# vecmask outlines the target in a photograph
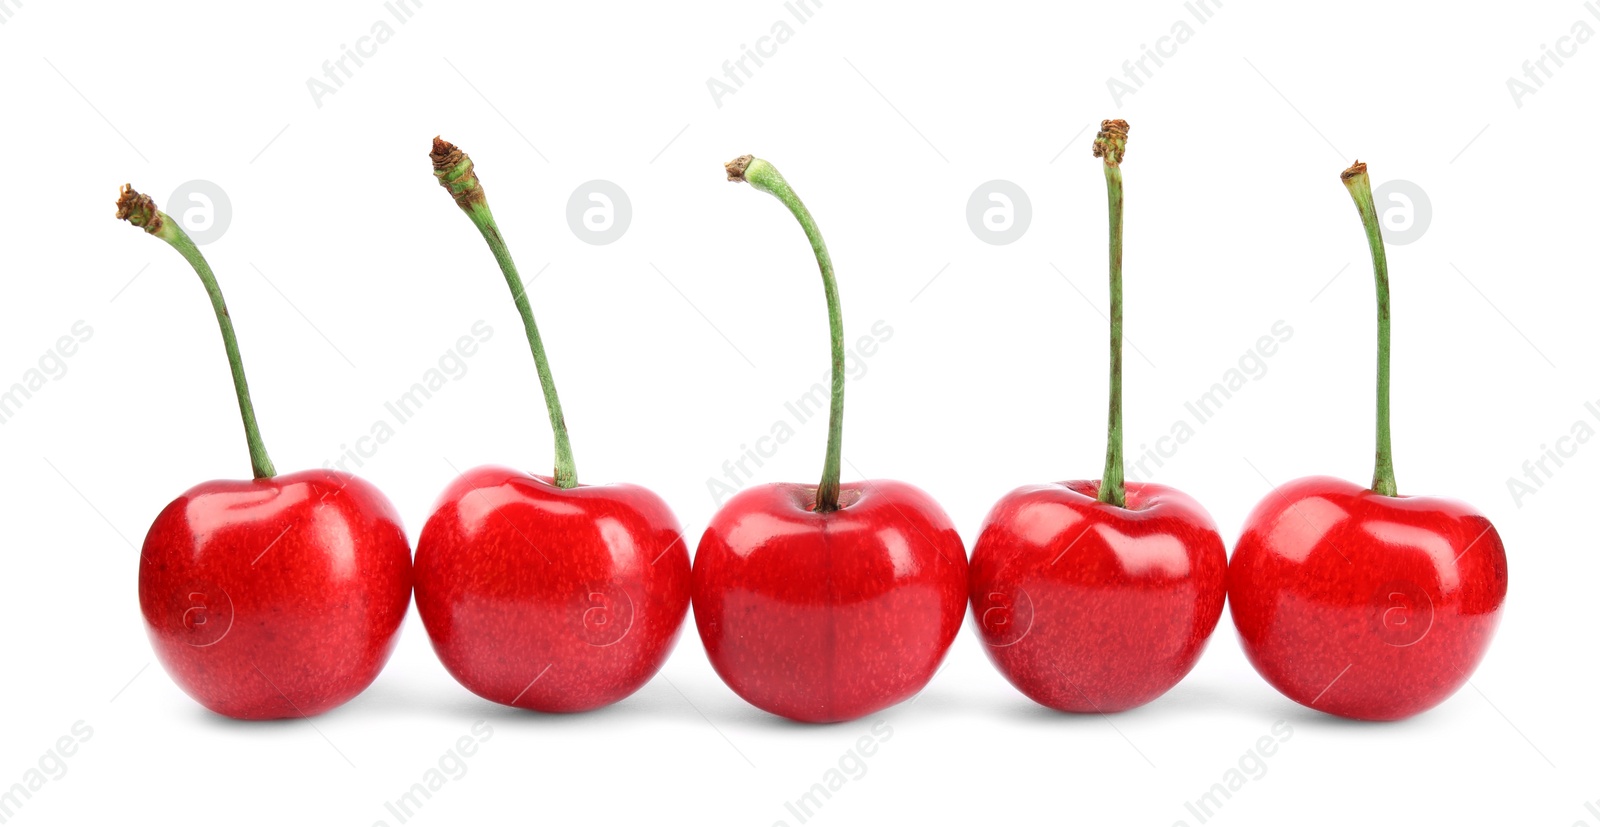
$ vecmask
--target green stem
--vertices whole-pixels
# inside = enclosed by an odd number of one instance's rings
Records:
[[[213,271],[194,243],[177,222],[158,210],[150,197],[136,192],[128,185],[124,185],[118,203],[117,217],[125,220],[164,241],[177,250],[196,272],[208,293],[220,328],[228,359],[251,458],[253,474],[256,479],[270,478],[276,473],[263,442],[256,418],[231,318]]]
[[[1390,331],[1391,321],[1388,271],[1384,246],[1366,165],[1358,161],[1341,174],[1341,179],[1352,197],[1360,214],[1371,254],[1376,285],[1378,312],[1376,431],[1375,465],[1372,491],[1387,496],[1397,496],[1391,441],[1390,406]]]
[[[570,489],[579,485],[567,428],[549,364],[525,289],[504,239],[498,228],[476,176],[471,158],[453,145],[436,137],[430,157],[434,166],[434,174],[481,233],[491,250],[504,276],[522,319],[538,375],[554,436],[555,448],[554,482],[559,488]]]
[[[1105,120],[1094,142],[1093,156],[1102,158],[1107,190],[1109,222],[1109,280],[1110,284],[1109,333],[1110,367],[1106,460],[1098,495],[1098,501],[1125,508],[1122,403],[1122,302],[1123,194],[1120,164],[1124,154],[1129,124],[1121,120]]]
[[[746,181],[757,189],[775,196],[795,217],[805,232],[821,272],[829,316],[832,365],[828,436],[824,466],[816,497],[816,511],[826,513],[839,509],[839,489],[841,472],[842,424],[845,382],[845,358],[842,314],[833,266],[823,238],[811,214],[778,170],[767,161],[746,155],[726,164],[729,181]]]

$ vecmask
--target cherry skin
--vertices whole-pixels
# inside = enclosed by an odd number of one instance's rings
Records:
[[[712,666],[733,691],[758,708],[801,722],[835,722],[860,718],[911,697],[932,678],[959,629],[966,606],[967,561],[961,539],[945,513],[926,492],[903,482],[881,480],[841,484],[838,511],[816,512],[816,486],[773,484],[751,487],[734,496],[716,513],[699,543],[694,565],[693,613]]]
[[[412,574],[409,545],[395,509],[377,489],[359,478],[334,470],[313,470],[247,481],[212,481],[194,487],[166,506],[144,539],[138,595],[145,624],[159,660],[181,689],[207,708],[228,717],[255,720],[316,715],[348,701],[373,682],[392,652],[411,596]]]
[[[1385,721],[1405,718],[1432,708],[1460,689],[1485,654],[1498,621],[1507,588],[1507,565],[1502,541],[1488,519],[1464,503],[1442,498],[1380,495],[1357,484],[1329,477],[1308,477],[1285,484],[1258,504],[1246,522],[1228,571],[1231,613],[1250,662],[1271,685],[1296,702],[1324,712],[1355,719]]]
[[[650,490],[629,484],[583,485],[562,490],[549,478],[486,465],[463,473],[443,492],[419,539],[416,558],[417,607],[437,654],[449,673],[468,690],[496,703],[545,712],[581,712],[611,704],[634,693],[660,669],[672,649],[689,606],[690,562],[679,524],[668,506]]]
[[[1068,712],[1115,712],[1139,706],[1162,695],[1192,670],[1219,618],[1225,601],[1226,551],[1211,518],[1195,500],[1169,487],[1151,483],[1126,483],[1126,508],[1098,501],[1099,481],[1079,481],[1019,487],[998,501],[984,521],[971,561],[970,592],[974,618],[991,661],[1018,690],[1041,705]]]

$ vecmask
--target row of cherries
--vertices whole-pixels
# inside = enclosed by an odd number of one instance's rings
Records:
[[[775,196],[798,220],[819,263],[829,313],[833,370],[826,460],[820,483],[754,485],[732,498],[711,518],[692,565],[678,520],[657,494],[630,484],[580,485],[554,381],[523,285],[467,154],[436,137],[431,155],[435,175],[492,248],[522,317],[555,435],[555,470],[548,478],[493,465],[464,472],[441,494],[412,554],[395,507],[370,483],[334,469],[277,475],[260,437],[229,313],[210,267],[181,226],[128,186],[121,192],[117,215],[173,246],[195,268],[210,296],[228,354],[254,471],[253,480],[203,482],[173,501],[156,517],[143,546],[138,586],[143,616],[160,661],[185,692],[216,713],[246,719],[310,716],[343,704],[371,684],[393,650],[412,594],[438,657],[462,686],[493,702],[551,713],[593,710],[633,694],[662,667],[691,604],[709,660],[729,688],[758,708],[807,723],[856,719],[911,697],[929,681],[956,635],[969,603],[991,662],[1026,696],[1058,711],[1103,713],[1129,709],[1158,698],[1192,670],[1227,601],[1249,660],[1269,683],[1298,703],[1344,717],[1390,721],[1428,710],[1460,688],[1484,656],[1508,588],[1504,548],[1488,518],[1453,500],[1397,495],[1389,442],[1389,314],[1386,258],[1366,167],[1358,162],[1341,175],[1363,220],[1379,290],[1377,466],[1371,488],[1320,476],[1277,487],[1250,515],[1231,561],[1210,516],[1194,499],[1167,486],[1123,480],[1121,380],[1123,163],[1128,125],[1105,120],[1092,145],[1106,176],[1110,222],[1110,398],[1106,465],[1101,479],[1023,486],[1006,495],[986,517],[970,558],[944,510],[920,488],[892,480],[840,483],[844,328],[831,258],[812,216],[774,166],[748,155],[727,164],[728,177]]]

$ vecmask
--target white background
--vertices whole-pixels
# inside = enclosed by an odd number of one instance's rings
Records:
[[[2,3],[0,386],[18,381],[80,319],[94,334],[0,430],[0,505],[6,536],[0,580],[0,787],[17,782],[81,719],[94,733],[8,824],[132,820],[399,824],[387,809],[482,718],[493,734],[411,822],[800,824],[788,808],[882,720],[893,733],[811,820],[814,824],[968,822],[1200,824],[1188,808],[1282,720],[1293,734],[1208,823],[1600,823],[1596,723],[1594,498],[1600,447],[1580,446],[1535,494],[1513,499],[1506,482],[1583,419],[1596,388],[1593,107],[1600,46],[1571,40],[1536,94],[1514,98],[1506,82],[1592,14],[1576,0],[1519,6],[1516,14],[1376,2],[1289,4],[1228,0],[1202,25],[1180,3],[935,6],[830,0],[802,25],[780,4],[426,4],[402,25],[379,3]],[[592,715],[545,718],[479,701],[444,673],[413,614],[390,665],[366,694],[317,720],[245,725],[211,715],[183,695],[154,662],[136,604],[136,545],[161,506],[195,483],[250,471],[215,324],[197,280],[175,252],[111,217],[123,181],[166,201],[185,180],[214,181],[232,200],[231,226],[208,247],[236,322],[269,449],[285,472],[333,461],[480,319],[495,333],[455,379],[357,470],[394,499],[413,538],[455,469],[493,461],[545,472],[552,462],[548,426],[513,306],[487,249],[429,174],[428,141],[439,132],[471,153],[530,286],[585,481],[636,481],[664,495],[695,542],[716,505],[707,487],[827,369],[826,314],[803,234],[775,200],[724,182],[721,162],[750,151],[777,163],[818,217],[837,263],[849,339],[883,320],[894,332],[848,389],[845,478],[890,477],[918,483],[943,503],[970,546],[989,504],[1017,484],[1099,475],[1104,425],[1105,195],[1090,124],[1127,118],[1127,431],[1130,456],[1162,434],[1279,319],[1295,332],[1254,378],[1153,476],[1203,501],[1229,543],[1269,485],[1311,473],[1370,478],[1374,300],[1365,241],[1338,173],[1359,156],[1377,184],[1403,178],[1427,192],[1432,223],[1416,242],[1388,248],[1394,288],[1394,431],[1401,491],[1456,496],[1488,513],[1505,539],[1512,581],[1499,637],[1469,686],[1434,711],[1395,725],[1352,724],[1298,708],[1253,674],[1226,616],[1193,674],[1157,703],[1111,718],[1059,715],[1027,702],[987,662],[969,623],[924,695],[865,720],[827,727],[797,726],[747,707],[710,670],[691,623],[662,674],[632,698]],[[966,224],[966,199],[989,179],[1013,181],[1031,196],[1032,226],[1015,244],[984,244]],[[633,223],[615,244],[589,245],[566,226],[567,198],[589,179],[612,180],[630,195]],[[782,18],[796,31],[735,94],[715,102],[706,82]],[[755,472],[755,482],[814,480],[826,427],[816,419]],[[306,83],[383,18],[395,34],[319,106]],[[1106,83],[1182,19],[1195,31],[1134,94],[1115,100]]]

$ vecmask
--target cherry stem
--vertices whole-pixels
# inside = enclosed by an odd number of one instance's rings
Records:
[[[1372,488],[1375,493],[1388,496],[1397,496],[1391,439],[1390,408],[1390,333],[1391,319],[1388,272],[1385,250],[1366,165],[1358,161],[1341,174],[1341,179],[1354,201],[1362,220],[1372,259],[1377,293],[1377,378],[1375,467]]]
[[[1125,508],[1122,403],[1122,322],[1123,194],[1120,164],[1125,151],[1128,129],[1127,121],[1120,120],[1104,120],[1094,141],[1093,156],[1102,158],[1107,190],[1109,221],[1109,347],[1110,353],[1107,440],[1106,460],[1098,495],[1098,501]]]
[[[824,467],[816,495],[816,511],[825,513],[838,510],[841,469],[842,425],[845,383],[844,335],[841,308],[833,266],[823,238],[811,214],[778,170],[767,161],[746,155],[725,164],[729,180],[747,182],[757,189],[775,196],[796,218],[806,235],[821,271],[829,317],[832,366],[829,426]]]
[[[180,253],[198,275],[208,294],[221,330],[247,440],[254,478],[263,479],[275,476],[275,470],[264,445],[256,418],[233,325],[221,291],[211,268],[195,244],[178,223],[157,209],[152,198],[132,190],[130,185],[124,184],[117,205],[117,216],[167,243]]]
[[[566,424],[548,361],[526,292],[508,248],[489,207],[470,158],[455,146],[436,137],[430,155],[436,176],[484,237],[504,276],[522,319],[535,364],[554,435],[555,449],[554,482],[560,489],[571,489],[579,484]]]

